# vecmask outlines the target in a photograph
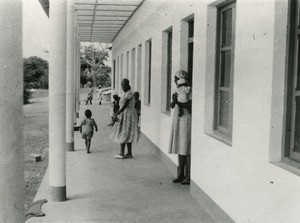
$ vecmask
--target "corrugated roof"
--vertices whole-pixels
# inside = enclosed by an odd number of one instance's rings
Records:
[[[79,40],[89,42],[105,42],[109,43],[113,41],[113,40],[120,31],[138,8],[140,7],[144,0],[75,0],[75,7],[77,15],[78,32]]]
[[[111,43],[124,26],[134,13],[141,5],[145,0],[75,0],[75,8],[77,17],[78,35],[80,41],[89,42],[102,42]],[[39,0],[46,14],[49,16],[49,0]]]

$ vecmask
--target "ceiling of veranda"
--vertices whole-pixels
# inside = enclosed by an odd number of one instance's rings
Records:
[[[78,37],[80,41],[87,42],[96,42],[111,43],[113,40],[124,26],[138,8],[140,7],[144,0],[74,0],[75,4],[75,8],[77,17]],[[47,15],[49,15],[49,0],[39,0]]]

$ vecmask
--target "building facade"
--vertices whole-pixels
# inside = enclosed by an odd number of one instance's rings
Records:
[[[183,69],[192,75],[193,103],[192,114],[192,140],[191,193],[197,199],[205,201],[211,212],[217,213],[237,222],[300,222],[300,192],[300,159],[299,155],[300,129],[298,52],[299,22],[299,0],[246,0],[230,1],[194,0],[176,1],[166,0],[156,1],[146,0],[130,19],[113,41],[113,88],[121,94],[120,80],[128,77],[134,91],[140,91],[142,103],[141,129],[144,135],[158,147],[158,153],[171,171],[176,175],[177,156],[168,154],[169,139],[172,116],[172,111],[169,106],[171,99],[171,93],[175,90],[174,75],[177,70]]]

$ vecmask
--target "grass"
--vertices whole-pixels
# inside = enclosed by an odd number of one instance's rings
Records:
[[[37,90],[32,93],[32,97],[29,104],[23,106],[24,122],[24,143],[25,165],[25,172],[24,170],[25,178],[25,206],[26,212],[31,205],[38,190],[46,170],[48,166],[48,90]],[[43,159],[39,162],[35,162],[29,154],[40,154]]]

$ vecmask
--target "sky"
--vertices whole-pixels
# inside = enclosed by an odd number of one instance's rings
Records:
[[[44,59],[48,59],[49,46],[47,36],[48,38],[49,24],[49,20],[42,8],[38,0],[23,0],[23,58],[27,58],[31,56],[38,56]]]
[[[33,56],[37,56],[47,60],[49,59],[49,49],[48,36],[50,35],[49,30],[50,24],[49,19],[42,8],[38,0],[23,0],[23,58],[27,58]],[[111,52],[109,52],[110,57],[107,59],[109,60],[104,63],[111,67]],[[108,44],[102,44],[103,47],[110,45]],[[83,45],[87,45],[84,42]]]

